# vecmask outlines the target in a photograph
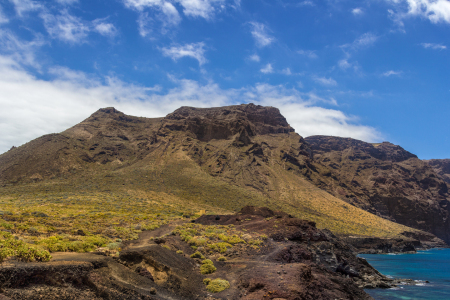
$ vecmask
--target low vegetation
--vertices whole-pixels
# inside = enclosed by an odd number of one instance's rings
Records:
[[[209,292],[216,293],[223,291],[226,289],[228,289],[230,287],[230,283],[226,280],[218,278],[217,279],[209,280],[206,281],[206,283],[204,279],[204,283],[208,285],[206,287]]]
[[[170,195],[132,191],[99,192],[89,191],[72,191],[66,186],[48,186],[35,184],[27,186],[15,187],[4,189],[0,199],[0,261],[13,256],[25,261],[49,261],[52,252],[88,252],[106,249],[113,253],[121,250],[122,241],[136,239],[139,233],[146,230],[154,230],[167,223],[188,218],[196,218],[209,207],[197,205],[193,206],[185,202],[181,203],[177,198]]]
[[[204,258],[204,254],[212,255],[217,254],[223,254],[237,245],[242,248],[250,247],[256,249],[268,237],[262,234],[252,233],[251,238],[243,239],[247,236],[251,236],[247,233],[236,229],[234,225],[204,225],[193,223],[187,223],[177,227],[172,233],[179,236],[184,241],[196,249],[201,249],[190,256],[193,258]],[[227,260],[223,255],[217,260],[222,261]]]

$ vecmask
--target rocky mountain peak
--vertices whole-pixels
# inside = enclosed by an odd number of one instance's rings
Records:
[[[407,151],[401,147],[385,141],[385,142],[378,144],[374,144],[375,148],[376,148],[381,151],[383,156],[384,156],[384,160],[389,160],[395,162],[399,162],[412,158],[417,158],[417,156]]]
[[[141,118],[127,115],[113,107],[109,107],[105,108],[102,108],[98,110],[94,113],[88,118],[81,123],[81,124],[86,123],[98,122],[98,121],[102,122],[103,121],[110,121],[131,122],[135,122],[133,123],[140,122]]]
[[[182,107],[165,117],[165,126],[171,130],[184,131],[188,131],[194,134],[196,138],[202,141],[208,141],[214,139],[226,139],[239,133],[245,141],[247,135],[250,137],[258,135],[295,132],[290,126],[277,108],[250,104],[237,105],[224,107],[206,108]]]
[[[364,158],[368,155],[371,157],[384,161],[400,162],[412,158],[417,158],[417,156],[405,150],[401,147],[388,142],[376,143],[369,143],[351,138],[346,138],[330,136],[311,136],[306,138],[306,140],[312,147],[315,153],[321,153],[335,151],[342,152],[351,158],[354,157],[359,157]]]

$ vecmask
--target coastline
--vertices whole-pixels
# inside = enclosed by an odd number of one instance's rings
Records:
[[[412,253],[386,253],[385,255],[363,254],[357,256],[365,260],[377,270],[385,276],[393,280],[393,285],[388,288],[372,288],[368,286],[363,289],[375,299],[390,299],[394,300],[401,299],[427,300],[444,299],[450,299],[450,281],[448,283],[450,262],[450,250],[448,246],[446,247],[440,247],[424,249],[419,249],[415,255],[402,255],[405,254],[414,254]],[[410,278],[408,281],[402,278]]]

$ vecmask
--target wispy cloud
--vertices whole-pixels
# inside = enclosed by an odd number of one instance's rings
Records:
[[[251,28],[251,33],[258,47],[264,47],[269,45],[273,42],[274,42],[275,38],[271,36],[267,33],[267,28],[264,24],[256,22],[250,22]]]
[[[162,19],[165,26],[171,25],[173,26],[177,25],[181,22],[181,18],[177,10],[173,4],[169,2],[164,2],[161,6],[161,10],[164,16]]]
[[[397,11],[391,11],[391,15],[392,15],[399,20],[399,24],[402,25],[401,19],[414,16],[423,17],[429,19],[433,23],[450,23],[450,1],[446,0],[385,0],[394,5]]]
[[[175,61],[183,57],[190,57],[195,59],[202,65],[207,62],[206,58],[204,57],[205,49],[205,45],[202,41],[198,43],[193,43],[180,46],[173,46],[169,48],[162,48],[161,50],[164,56],[170,57]]]
[[[270,63],[268,64],[263,68],[259,70],[261,71],[261,72],[265,74],[269,74],[274,72],[272,65]]]
[[[377,41],[378,38],[379,37],[369,32],[362,35],[354,41],[351,45],[351,47],[355,48],[359,48],[371,46],[372,45]]]
[[[252,61],[259,62],[260,60],[260,59],[259,55],[255,54],[254,54],[250,56],[249,55],[249,59]]]
[[[10,0],[14,5],[17,15],[22,16],[23,16],[23,13],[30,11],[34,11],[42,9],[42,4],[37,1],[29,0]]]
[[[4,23],[8,23],[9,21],[9,20],[5,15],[2,10],[2,8],[0,5],[0,24]]]
[[[60,15],[54,15],[47,13],[41,13],[41,17],[48,32],[51,37],[59,39],[65,42],[76,44],[85,42],[85,38],[87,37],[90,30],[88,23],[77,17],[71,15],[65,10],[63,10]]]
[[[426,49],[440,50],[444,50],[448,48],[445,45],[433,43],[422,43],[421,45]]]
[[[63,5],[72,5],[79,2],[79,0],[57,0],[55,1]]]
[[[14,59],[15,62],[24,65],[33,67],[39,70],[41,66],[37,59],[35,54],[37,50],[45,44],[44,40],[41,35],[36,36],[33,40],[29,41],[25,41],[20,39],[9,30],[4,30],[0,29],[0,54],[6,55]]]
[[[287,76],[293,75],[293,74],[290,69],[291,68],[286,68],[282,70],[281,73],[285,75],[289,75]]]
[[[144,9],[148,8],[161,10],[169,19],[169,23],[173,23],[180,18],[177,10],[174,5],[175,3],[181,6],[185,16],[192,17],[200,17],[209,20],[213,19],[216,13],[226,9],[226,0],[174,0],[170,1],[162,0],[122,0],[126,7],[140,11],[144,11]],[[227,6],[236,8],[240,6],[240,1],[233,1]]]
[[[104,36],[113,37],[117,34],[117,30],[115,26],[111,23],[106,22],[106,19],[97,19],[92,22],[93,28],[95,31]]]
[[[343,60],[339,60],[338,63],[339,67],[344,70],[348,69],[348,68],[352,67],[352,64],[349,63],[347,59],[341,59]]]
[[[138,27],[139,34],[143,37],[145,37],[149,36],[152,31],[152,26],[153,19],[150,17],[149,17],[148,13],[141,13],[137,19]]]
[[[296,5],[301,6],[315,6],[314,2],[309,0],[305,0],[305,1],[300,2]]]
[[[337,86],[337,82],[333,78],[319,77],[313,77],[313,80],[318,83],[327,86]]]
[[[126,7],[142,11],[143,10],[146,8],[151,7],[160,6],[162,5],[164,1],[160,0],[123,0],[123,4],[124,3]]]
[[[212,19],[216,11],[222,10],[224,6],[225,0],[177,0],[183,8],[183,13],[187,16],[197,17],[201,17],[207,19]]]
[[[297,53],[298,53],[312,59],[318,58],[318,55],[314,52],[316,51],[306,50],[298,50]]]
[[[389,70],[389,71],[383,73],[382,75],[386,77],[395,76],[399,76],[404,72],[400,71]]]
[[[363,8],[355,8],[351,10],[352,14],[355,16],[359,16],[365,13],[364,12],[362,9]]]

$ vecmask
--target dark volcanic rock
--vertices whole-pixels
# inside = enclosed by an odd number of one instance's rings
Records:
[[[314,152],[314,163],[319,170],[320,176],[310,178],[317,186],[346,201],[356,206],[393,221],[411,227],[423,230],[434,234],[448,243],[450,242],[450,206],[447,205],[450,197],[447,183],[437,174],[430,165],[398,146],[385,142],[378,144],[372,144],[352,139],[326,136],[313,136],[305,139],[311,146]]]
[[[435,172],[443,178],[443,180],[450,184],[450,159],[433,159],[431,160],[427,160],[426,162],[433,168]]]
[[[234,135],[240,134],[236,141],[248,145],[252,136],[274,133],[286,133],[295,131],[289,125],[286,120],[280,113],[278,109],[271,107],[266,107],[250,104],[213,108],[204,108],[182,107],[170,114],[165,119],[164,126],[172,130],[191,132],[199,141],[209,141],[213,139],[227,139]]]

